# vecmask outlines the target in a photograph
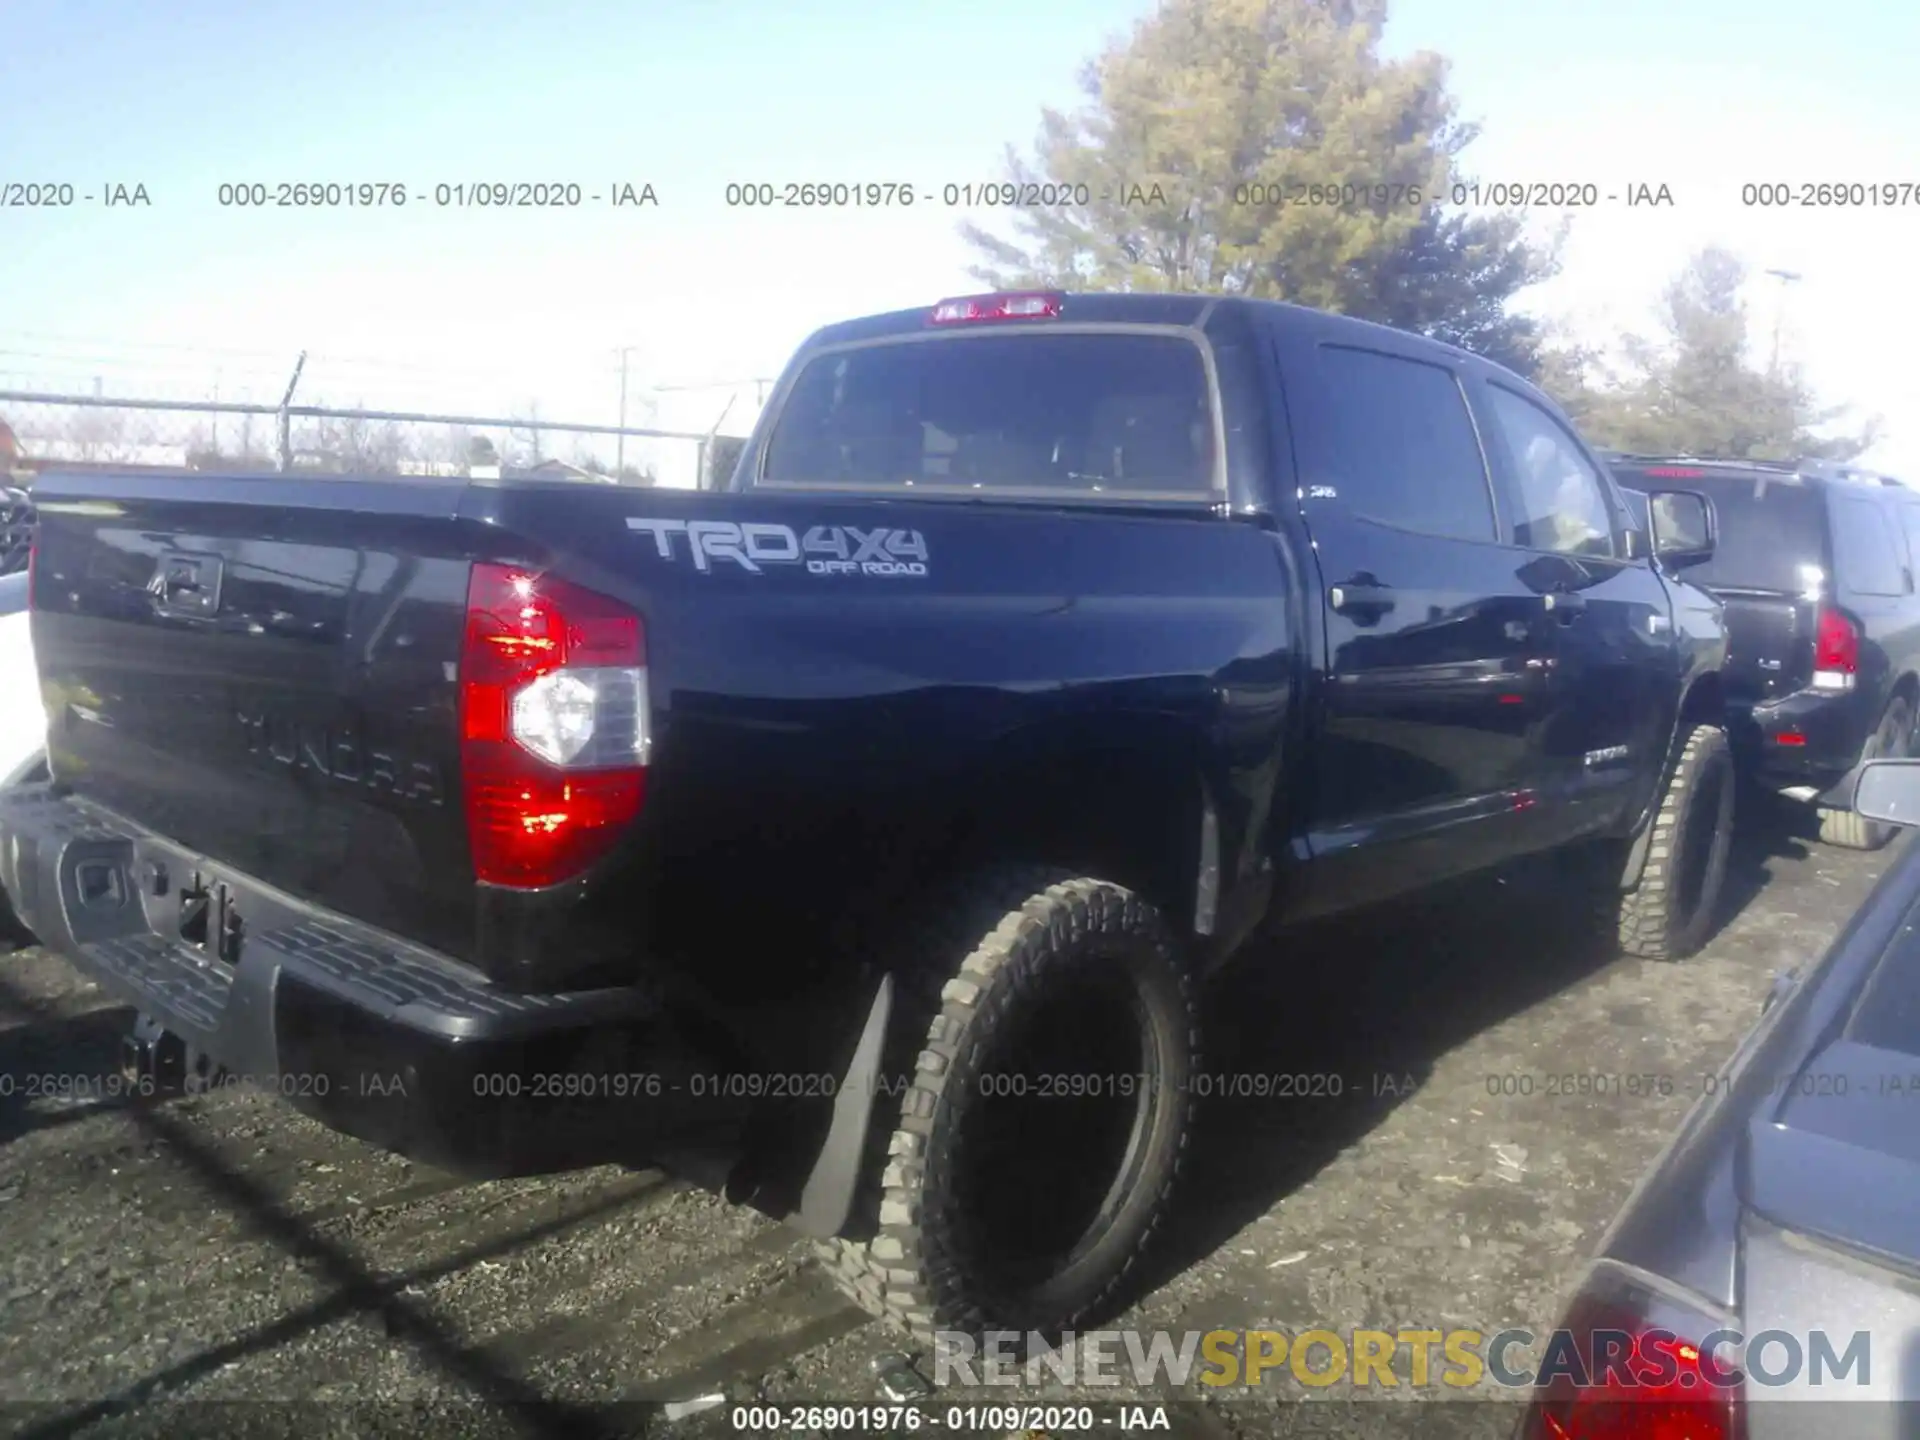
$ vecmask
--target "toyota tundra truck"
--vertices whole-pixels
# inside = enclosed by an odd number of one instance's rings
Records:
[[[25,925],[138,1015],[131,1058],[202,1084],[237,1075],[362,1140],[478,1177],[605,1160],[683,1164],[818,1241],[837,1284],[902,1328],[1059,1333],[1117,1305],[1173,1210],[1201,1080],[1200,988],[1225,961],[1287,966],[1287,929],[1551,851],[1629,953],[1679,960],[1713,925],[1731,818],[1719,605],[1680,577],[1713,552],[1712,508],[1688,490],[1652,492],[1641,523],[1559,408],[1517,375],[1433,340],[1284,304],[1181,295],[996,293],[827,326],[792,359],[724,490],[682,493],[523,480],[43,474],[29,610],[48,740],[48,777],[0,798],[0,879]]]

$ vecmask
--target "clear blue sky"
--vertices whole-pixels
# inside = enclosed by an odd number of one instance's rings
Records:
[[[906,4],[557,0],[432,6],[341,0],[323,4],[74,0],[0,8],[0,181],[145,184],[148,210],[0,211],[0,386],[137,372],[150,389],[269,388],[298,348],[319,352],[311,380],[339,400],[487,408],[538,395],[547,414],[607,410],[613,347],[634,345],[637,373],[663,381],[768,373],[807,328],[841,314],[924,302],[970,287],[955,211],[765,215],[725,208],[728,180],[902,180],[924,189],[998,176],[1002,146],[1031,140],[1041,104],[1073,104],[1080,65],[1148,7],[1133,0],[919,0]],[[1822,7],[1777,0],[1399,0],[1389,29],[1390,50],[1438,49],[1454,60],[1454,93],[1486,130],[1468,159],[1488,179],[1671,183],[1674,212],[1583,216],[1550,308],[1584,324],[1636,318],[1690,246],[1714,238],[1736,246],[1756,265],[1800,269],[1788,333],[1828,393],[1887,413],[1898,455],[1919,455],[1920,386],[1887,331],[1913,332],[1916,300],[1883,284],[1920,240],[1920,212],[1757,214],[1736,203],[1741,179],[1920,180],[1920,6]],[[221,181],[401,181],[413,188],[490,178],[652,183],[659,208],[506,213],[457,210],[235,212],[215,203]],[[1754,300],[1770,324],[1772,292]]]

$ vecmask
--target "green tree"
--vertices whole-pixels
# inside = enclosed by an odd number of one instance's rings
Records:
[[[1216,292],[1286,300],[1419,330],[1530,369],[1538,346],[1534,323],[1507,310],[1515,294],[1557,268],[1557,243],[1534,247],[1514,213],[1457,211],[1446,203],[1477,127],[1461,123],[1446,88],[1447,62],[1429,52],[1391,63],[1379,55],[1386,0],[1169,0],[1087,67],[1081,81],[1088,103],[1073,115],[1046,109],[1031,162],[1009,148],[1005,164],[1014,185],[1054,185],[1087,202],[1017,211],[1012,239],[966,223],[961,232],[982,258],[973,274],[1000,289],[1031,286]]]
[[[1880,428],[1876,417],[1847,432],[1833,429],[1852,407],[1822,405],[1797,363],[1760,366],[1754,361],[1749,308],[1741,297],[1749,275],[1740,260],[1716,245],[1698,252],[1665,290],[1659,312],[1659,333],[1652,338],[1632,333],[1621,338],[1625,374],[1610,374],[1589,351],[1541,378],[1596,442],[1636,453],[1779,459],[1812,457],[1847,461],[1872,446]]]
[[[1605,367],[1600,347],[1579,338],[1563,322],[1543,325],[1537,368],[1533,378],[1536,384],[1559,402],[1585,436],[1598,444],[1600,432],[1613,423],[1617,402],[1609,387],[1610,374]]]

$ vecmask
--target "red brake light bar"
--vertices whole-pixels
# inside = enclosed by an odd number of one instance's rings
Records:
[[[1698,468],[1670,466],[1648,468],[1643,472],[1646,476],[1661,478],[1700,478],[1709,474],[1706,470]]]
[[[947,324],[1029,319],[1056,318],[1061,314],[1063,296],[1050,292],[1020,292],[954,298],[941,301],[932,309],[929,324]]]

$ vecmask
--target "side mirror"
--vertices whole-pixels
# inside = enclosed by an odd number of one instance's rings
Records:
[[[1862,766],[1855,787],[1853,809],[1865,819],[1907,827],[1920,826],[1920,759],[1874,759]]]
[[[1654,556],[1667,568],[1677,570],[1704,563],[1713,557],[1717,539],[1715,516],[1707,497],[1696,492],[1672,490],[1651,492],[1648,497],[1650,525]]]

